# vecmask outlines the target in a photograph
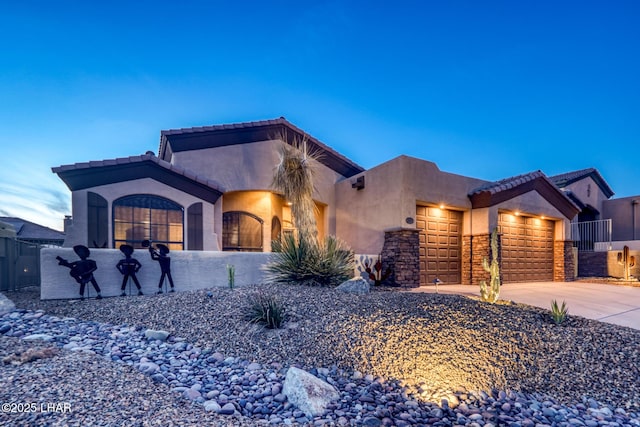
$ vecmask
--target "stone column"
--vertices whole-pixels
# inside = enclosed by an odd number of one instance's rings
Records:
[[[387,282],[393,286],[414,287],[419,287],[420,283],[419,260],[419,229],[398,228],[394,229],[385,230],[385,235],[383,248],[381,253],[383,265],[391,268],[392,272]]]
[[[466,285],[472,285],[472,267],[473,237],[469,235],[465,235],[462,240],[461,259],[461,284]]]
[[[573,241],[554,241],[554,267],[553,280],[561,282],[566,281],[572,281],[576,278],[574,276],[575,268],[575,262],[573,254]]]
[[[473,250],[470,257],[471,261],[471,274],[472,276],[469,284],[475,286],[479,286],[480,282],[484,280],[488,283],[490,282],[490,276],[489,272],[485,271],[482,265],[483,259],[491,260],[490,247],[490,234],[474,235],[473,238],[473,244],[472,248]]]

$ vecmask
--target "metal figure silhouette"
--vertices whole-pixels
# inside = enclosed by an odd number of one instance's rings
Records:
[[[143,295],[140,284],[136,276],[136,274],[142,266],[137,259],[131,257],[135,249],[131,246],[126,244],[120,245],[120,251],[126,256],[117,263],[116,267],[123,276],[123,279],[121,287],[121,296],[126,296],[125,288],[130,277],[133,280],[138,290],[138,295]]]
[[[97,263],[93,260],[87,258],[90,256],[90,251],[85,245],[77,245],[72,248],[81,260],[70,262],[58,256],[55,258],[58,260],[58,264],[66,267],[70,269],[69,273],[76,281],[80,286],[80,297],[84,299],[84,292],[86,284],[90,281],[97,293],[96,299],[102,299],[101,290],[93,274],[93,272],[97,270]]]
[[[157,244],[157,249],[153,247],[152,241],[145,240],[143,243],[143,247],[148,247],[152,260],[158,261],[161,269],[161,275],[158,287],[158,294],[162,294],[162,288],[165,278],[167,278],[170,284],[170,288],[169,292],[174,292],[174,283],[171,274],[170,264],[169,249],[165,244]]]

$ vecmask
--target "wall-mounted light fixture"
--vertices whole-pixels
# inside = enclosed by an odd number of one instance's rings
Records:
[[[358,190],[358,191],[364,189],[365,187],[365,177],[364,175],[362,176],[357,177],[355,181],[352,181],[352,188],[354,188]]]

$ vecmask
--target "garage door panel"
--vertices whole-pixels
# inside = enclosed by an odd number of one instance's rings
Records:
[[[553,280],[553,247],[554,225],[552,221],[528,217],[517,217],[500,213],[499,222],[501,237],[502,271],[504,282],[541,281],[548,281]]]
[[[418,207],[416,209],[416,225],[420,232],[420,246],[425,249],[419,253],[424,255],[420,263],[421,268],[420,275],[421,284],[431,284],[436,277],[446,283],[461,283],[461,246],[462,216],[461,212],[428,207]]]

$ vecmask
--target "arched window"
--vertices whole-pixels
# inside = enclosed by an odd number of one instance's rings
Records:
[[[151,240],[155,243],[161,243],[166,245],[172,250],[183,250],[183,207],[170,200],[154,195],[130,195],[118,199],[113,202],[113,222],[114,246],[118,247],[125,243],[140,249],[143,240]]]
[[[108,216],[107,214],[108,204],[105,198],[94,192],[87,192],[87,205],[88,211],[87,220],[87,239],[89,247],[102,248],[106,248],[108,245]]]
[[[260,252],[264,249],[262,245],[263,239],[263,220],[251,213],[239,211],[231,211],[223,213],[223,250],[228,251],[243,251]]]

